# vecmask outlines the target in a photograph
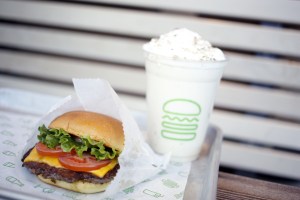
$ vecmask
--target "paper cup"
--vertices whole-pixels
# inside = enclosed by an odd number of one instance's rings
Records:
[[[147,87],[148,123],[148,134],[149,142],[153,149],[158,153],[163,154],[171,152],[171,159],[175,161],[180,161],[182,162],[195,160],[198,156],[205,137],[206,130],[208,126],[210,116],[214,103],[215,96],[223,71],[226,61],[191,61],[172,59],[146,52],[146,59],[145,63],[147,78]]]

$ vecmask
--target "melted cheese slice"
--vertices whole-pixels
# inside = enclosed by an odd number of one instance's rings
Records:
[[[58,168],[66,168],[62,166],[59,161],[58,158],[49,156],[41,156],[37,151],[35,147],[34,147],[30,153],[25,159],[24,162],[30,162],[30,161],[42,163],[48,164],[50,166]],[[88,172],[91,173],[101,178],[109,171],[111,170],[118,164],[117,159],[113,159],[111,163],[97,170],[93,170]]]

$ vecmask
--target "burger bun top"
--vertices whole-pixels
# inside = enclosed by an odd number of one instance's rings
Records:
[[[103,142],[105,146],[115,149],[119,151],[122,151],[124,147],[124,134],[123,130],[122,123],[118,120],[109,116],[93,112],[85,111],[72,111],[63,114],[55,119],[50,123],[49,128],[62,129],[71,134],[80,137],[89,137],[94,140]]]

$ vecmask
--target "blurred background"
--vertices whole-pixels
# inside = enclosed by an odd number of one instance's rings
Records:
[[[130,109],[146,112],[145,95],[146,85],[142,45],[150,39],[175,28],[185,27],[197,32],[214,45],[224,50],[229,59],[216,99],[211,122],[221,128],[224,134],[220,170],[227,172],[299,186],[300,176],[300,6],[299,1],[281,0],[184,0],[142,0],[76,0],[70,1],[0,0],[0,87],[7,87],[60,96],[65,96],[73,93],[72,78],[102,78],[108,80]]]

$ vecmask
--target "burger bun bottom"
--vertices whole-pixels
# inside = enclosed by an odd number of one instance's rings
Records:
[[[64,181],[57,180],[53,181],[50,179],[45,178],[40,175],[38,175],[38,178],[42,181],[48,184],[49,184],[62,188],[73,191],[81,193],[88,193],[86,194],[102,192],[107,188],[110,183],[110,182],[102,184],[97,184],[79,181],[73,183],[69,183]]]

